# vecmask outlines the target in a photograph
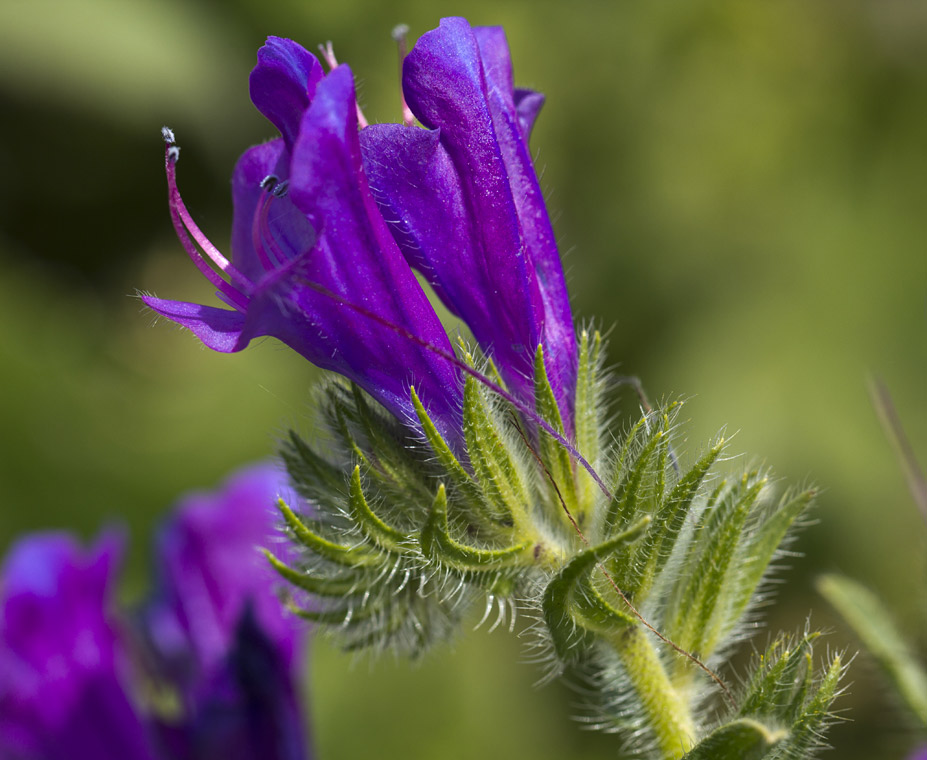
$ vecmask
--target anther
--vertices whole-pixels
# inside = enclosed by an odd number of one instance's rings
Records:
[[[273,187],[279,182],[279,178],[273,174],[269,174],[263,178],[260,183],[260,188],[264,190],[269,190]]]
[[[165,142],[169,145],[173,145],[175,142],[175,136],[173,130],[166,126],[163,126],[161,130],[161,135]]]
[[[271,191],[272,195],[277,198],[281,198],[285,197],[288,191],[288,181],[285,180],[276,185]]]
[[[179,159],[180,151],[180,147],[176,145],[170,144],[167,150],[167,159],[172,163],[176,163]]]

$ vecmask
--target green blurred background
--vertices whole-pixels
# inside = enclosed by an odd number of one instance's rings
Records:
[[[270,341],[235,356],[216,355],[140,309],[136,287],[168,297],[210,301],[211,294],[175,240],[167,213],[159,127],[169,123],[183,148],[180,182],[195,218],[221,248],[226,245],[230,215],[228,176],[240,151],[274,132],[249,104],[246,79],[262,39],[273,32],[312,46],[332,38],[340,59],[352,62],[368,118],[383,121],[398,119],[397,64],[390,29],[403,20],[417,37],[445,14],[507,27],[519,84],[543,90],[549,99],[532,138],[567,267],[576,316],[610,329],[610,357],[620,371],[641,377],[652,399],[685,396],[691,451],[725,425],[748,461],[765,461],[786,481],[822,485],[816,524],[803,532],[768,628],[830,627],[830,647],[854,646],[811,585],[820,571],[846,572],[875,588],[924,652],[925,533],[865,392],[867,372],[884,377],[922,461],[927,459],[927,211],[927,4],[900,0],[823,0],[644,2],[411,2],[268,0],[3,0],[0,4],[0,320],[7,326],[0,334],[0,550],[24,530],[66,526],[88,537],[107,521],[123,523],[132,536],[126,596],[136,596],[146,584],[150,532],[178,493],[214,485],[230,468],[269,454],[286,427],[312,430],[307,392],[317,377],[303,361]],[[389,661],[356,663],[321,640],[313,645],[311,707],[320,758],[619,757],[615,738],[582,733],[569,719],[571,696],[564,687],[531,688],[538,672],[520,661],[518,641],[480,630],[415,666]],[[901,758],[915,740],[865,656],[854,663],[843,722],[829,736],[840,758]],[[615,396],[624,415],[634,413],[636,401],[627,390]]]

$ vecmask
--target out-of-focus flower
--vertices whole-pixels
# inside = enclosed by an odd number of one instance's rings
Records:
[[[927,760],[927,747],[922,747],[909,757],[908,760]]]
[[[436,352],[454,353],[439,319],[393,239],[371,195],[362,166],[353,78],[348,66],[338,66],[325,77],[317,60],[293,41],[271,37],[260,51],[251,79],[252,101],[280,130],[282,137],[249,149],[238,162],[233,177],[234,214],[231,263],[203,236],[184,207],[175,183],[176,146],[167,146],[167,165],[172,213],[177,231],[188,252],[233,310],[143,297],[151,308],[194,332],[209,347],[222,352],[240,351],[256,336],[275,336],[318,366],[340,373],[358,384],[403,421],[415,420],[409,389],[413,385],[444,434],[454,442],[460,438],[460,384],[455,367]],[[229,277],[227,281],[208,265],[192,241]]]
[[[235,475],[217,492],[192,495],[182,502],[161,535],[157,549],[159,578],[154,596],[136,615],[115,614],[112,599],[121,541],[108,533],[89,549],[81,549],[72,537],[57,534],[28,536],[13,548],[4,566],[0,589],[3,614],[0,642],[0,757],[21,760],[160,758],[244,760],[303,760],[307,755],[298,685],[303,663],[304,624],[285,614],[274,592],[275,578],[255,547],[268,542],[273,528],[273,499],[286,488],[284,478],[274,467],[262,465]]]
[[[40,534],[21,539],[12,549],[4,562],[0,586],[0,756],[8,760],[120,760],[124,758],[154,759],[150,728],[138,713],[124,684],[129,675],[122,636],[112,610],[112,595],[122,542],[116,535],[105,534],[92,546],[84,550],[72,537],[61,534]]]
[[[400,125],[375,125],[361,131],[366,174],[407,260],[424,274],[446,305],[466,322],[485,351],[493,357],[508,385],[523,398],[533,399],[534,358],[538,345],[543,343],[548,374],[568,432],[571,428],[577,357],[575,334],[564,276],[550,221],[528,148],[529,132],[544,100],[540,93],[514,89],[510,53],[502,27],[471,27],[464,18],[443,18],[440,27],[423,35],[403,63],[403,90],[409,106],[426,130]]]
[[[218,491],[194,493],[184,498],[159,535],[156,545],[157,586],[152,601],[141,610],[141,627],[155,670],[177,691],[185,718],[167,732],[176,745],[185,745],[184,757],[267,758],[274,760],[297,760],[305,755],[296,685],[301,668],[305,626],[287,612],[274,592],[278,577],[257,548],[273,540],[275,496],[288,495],[283,474],[271,465],[261,465],[236,473]]]

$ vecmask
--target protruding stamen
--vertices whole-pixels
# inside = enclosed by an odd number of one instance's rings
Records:
[[[248,303],[247,293],[253,286],[218,250],[206,237],[193,220],[183,202],[176,181],[176,161],[179,154],[179,146],[168,144],[165,151],[165,166],[169,191],[169,209],[176,232],[181,243],[194,263],[204,276],[227,298],[229,303],[243,311]],[[226,282],[204,259],[203,252],[224,272],[227,273],[233,282]]]
[[[403,123],[407,126],[414,126],[415,118],[407,104],[402,86],[403,76],[403,62],[408,52],[407,37],[409,30],[408,24],[399,24],[393,28],[391,35],[394,40],[397,44],[398,52],[398,57],[401,109]]]
[[[320,44],[318,48],[323,59],[328,65],[331,71],[340,66],[334,52],[332,41],[327,41],[324,45]],[[355,98],[355,105],[359,128],[363,129],[367,127],[369,123]]]
[[[273,184],[267,181],[271,179],[276,183],[277,177],[273,175],[268,175],[261,184],[262,188],[268,191],[261,200],[258,208],[255,213],[252,226],[252,244],[265,271],[271,271],[283,265],[289,258],[277,243],[270,227],[269,212],[272,201],[284,197],[288,188],[288,181]]]
[[[269,174],[264,177],[260,183],[260,188],[264,190],[268,190],[274,186],[279,182],[279,178],[273,174]]]
[[[175,142],[175,136],[173,130],[166,126],[163,126],[161,130],[162,137],[167,145],[173,145]]]
[[[252,245],[265,272],[273,270],[276,266],[269,256],[264,244],[265,235],[264,233],[265,229],[270,230],[267,226],[267,210],[272,196],[268,193],[267,195],[263,196],[253,218],[252,227]],[[266,187],[262,181],[262,186],[266,191]]]
[[[328,65],[331,71],[339,65],[333,49],[333,43],[329,40],[324,45],[320,44],[318,48],[323,59]]]

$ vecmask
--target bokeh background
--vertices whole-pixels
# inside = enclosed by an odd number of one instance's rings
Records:
[[[241,150],[274,134],[249,103],[246,78],[266,34],[289,36],[311,47],[330,38],[354,68],[367,117],[381,122],[398,119],[397,60],[389,30],[403,20],[417,37],[445,14],[507,27],[519,84],[543,90],[549,98],[532,138],[569,275],[575,314],[609,329],[611,359],[621,371],[641,377],[652,399],[685,397],[688,445],[694,451],[723,425],[747,461],[766,461],[785,482],[822,485],[816,524],[805,531],[768,622],[770,629],[799,630],[807,620],[831,629],[830,647],[854,646],[813,588],[813,578],[826,570],[848,573],[875,588],[923,654],[925,643],[925,526],[916,513],[866,393],[866,373],[881,375],[890,389],[916,451],[927,461],[927,5],[906,0],[823,0],[643,2],[587,0],[416,2],[265,0],[2,0],[0,15],[0,551],[25,530],[66,527],[89,537],[104,523],[121,522],[132,536],[124,594],[131,600],[147,583],[150,535],[161,516],[183,490],[212,486],[238,464],[269,455],[288,426],[311,430],[308,392],[318,376],[302,360],[270,341],[235,356],[219,356],[141,310],[136,288],[173,298],[211,299],[173,235],[166,207],[159,128],[169,123],[184,149],[179,176],[186,200],[206,233],[224,247],[230,220],[228,177]],[[355,662],[322,640],[313,644],[310,715],[321,758],[618,757],[615,738],[584,733],[568,720],[570,694],[560,687],[531,688],[538,672],[520,662],[519,643],[504,634],[478,631],[420,663]],[[842,722],[829,736],[840,758],[901,758],[916,740],[865,656],[854,663]],[[626,390],[614,398],[623,415],[635,413],[636,399]]]

